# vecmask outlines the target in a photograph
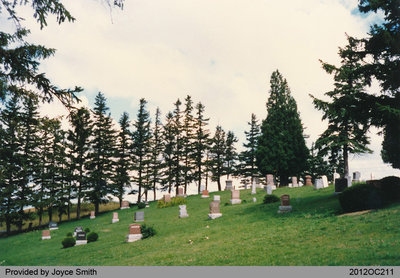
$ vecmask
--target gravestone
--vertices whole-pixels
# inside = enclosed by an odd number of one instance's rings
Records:
[[[141,228],[140,224],[130,224],[129,227],[129,233],[126,238],[126,242],[132,242],[142,239]]]
[[[254,196],[253,199],[254,204],[257,200]]]
[[[86,234],[87,233],[83,231],[81,232],[77,232],[76,235],[76,245],[82,245],[87,244]]]
[[[123,201],[122,200],[121,205],[120,209],[122,210],[123,209],[129,209],[129,202],[127,201]]]
[[[322,189],[323,187],[323,182],[322,178],[320,179],[315,179],[315,182],[314,189]]]
[[[329,185],[328,180],[326,175],[324,175],[320,178],[322,178],[323,186],[325,188],[329,187]]]
[[[169,194],[164,194],[163,196],[163,200],[166,204],[167,203],[171,201],[171,198]]]
[[[95,213],[96,212],[92,211],[91,210],[90,219],[94,219],[95,217]]]
[[[220,201],[220,195],[214,195],[213,197],[213,201],[221,202]]]
[[[209,194],[207,190],[203,190],[202,193],[201,198],[208,198],[209,196]]]
[[[145,207],[148,208],[149,206],[149,202],[147,200],[145,203]]]
[[[42,233],[42,240],[49,239],[51,239],[50,230],[43,230]]]
[[[114,223],[119,222],[118,213],[116,212],[113,213],[112,223]]]
[[[299,187],[297,178],[298,177],[294,176],[292,178],[292,187]]]
[[[353,172],[353,181],[356,182],[360,182],[361,173],[357,171],[355,172]]]
[[[340,175],[338,173],[334,172],[333,177],[334,181],[335,179],[339,179],[340,177]]]
[[[258,177],[254,177],[257,189],[258,188],[263,188],[263,186],[260,181],[260,178]]]
[[[232,205],[235,204],[240,204],[241,202],[240,195],[240,191],[238,190],[232,190],[231,193],[231,198],[230,202]]]
[[[347,180],[347,186],[350,187],[352,186],[352,177],[350,176],[345,176],[345,177]]]
[[[83,232],[83,227],[79,226],[77,227],[76,227],[74,231],[73,236],[76,237],[76,234],[79,232]]]
[[[340,193],[345,189],[348,187],[348,180],[345,178],[337,178],[339,179],[335,179],[335,193]]]
[[[290,204],[290,196],[288,195],[282,195],[281,198],[281,206],[279,206],[278,214],[279,213],[283,213],[290,212],[292,210],[292,206]]]
[[[135,212],[134,221],[136,222],[140,222],[144,221],[144,211],[137,211]]]
[[[266,178],[267,180],[267,185],[272,185],[276,184],[274,182],[274,176],[271,174],[267,174]]]
[[[267,193],[267,195],[272,195],[272,185],[266,185],[268,186],[264,186],[264,189]]]
[[[49,224],[49,230],[57,230],[58,228],[58,226],[56,222],[50,221]]]
[[[256,194],[256,183],[254,179],[252,185],[252,189],[251,193],[252,195]]]
[[[208,218],[210,219],[214,219],[222,216],[222,213],[220,213],[220,206],[219,208],[220,202],[219,202],[214,201],[210,203],[210,213],[208,214]]]
[[[226,180],[226,185],[225,190],[232,190],[233,189],[233,185],[232,180]]]
[[[190,216],[187,213],[186,206],[187,205],[179,205],[179,218],[184,218]]]
[[[306,175],[305,178],[305,185],[308,186],[312,186],[313,184],[312,183],[311,176],[310,175]]]
[[[178,190],[178,195],[176,196],[181,197],[186,197],[186,195],[184,193],[184,189],[181,187],[179,187]]]

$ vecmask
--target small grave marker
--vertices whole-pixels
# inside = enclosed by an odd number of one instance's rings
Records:
[[[116,212],[113,213],[112,223],[114,223],[119,222],[118,213]]]
[[[129,202],[127,201],[123,201],[122,200],[121,205],[120,209],[122,210],[123,209],[129,209]]]
[[[126,241],[128,242],[132,242],[142,239],[141,228],[140,224],[130,224],[129,227],[129,233],[126,238]]]
[[[210,203],[210,213],[208,214],[208,218],[211,219],[213,219],[218,218],[222,216],[222,213],[220,213],[220,206],[219,208],[220,202],[219,202],[214,201]]]
[[[232,190],[231,193],[231,201],[230,199],[231,204],[240,204],[241,202],[240,195],[240,191],[238,190]]]
[[[329,187],[329,185],[328,180],[326,175],[324,175],[321,177],[323,182],[323,186],[324,188]]]
[[[176,196],[181,197],[186,197],[186,195],[184,193],[184,189],[181,187],[179,187],[178,190],[178,195]]]
[[[305,178],[305,185],[308,186],[312,186],[313,184],[312,183],[311,176],[310,175],[306,175]]]
[[[232,180],[226,180],[226,185],[225,190],[232,190],[233,189],[233,185]]]
[[[92,211],[91,210],[90,219],[95,219],[95,213],[96,212]]]
[[[201,198],[208,198],[209,196],[209,194],[207,190],[203,190],[202,193]]]
[[[296,176],[293,176],[292,179],[292,186],[295,187],[299,187],[298,181]]]
[[[349,186],[347,184],[348,182],[349,181],[345,178],[337,178],[339,179],[335,179],[335,193],[338,194],[336,193],[340,193]]]
[[[281,206],[279,206],[278,214],[279,213],[283,213],[290,212],[292,210],[292,206],[290,204],[290,196],[288,195],[282,195],[281,198]]]
[[[43,230],[42,233],[42,240],[49,239],[51,239],[50,230]]]
[[[171,202],[171,198],[169,194],[164,194],[163,197],[163,201],[166,203]]]
[[[220,201],[220,195],[214,195],[213,197],[213,201],[221,202]]]
[[[140,222],[144,221],[144,211],[136,211],[135,214],[134,221],[136,222]]]
[[[323,187],[323,182],[322,178],[320,179],[315,179],[315,182],[314,189],[322,189]]]
[[[76,245],[82,245],[87,244],[86,234],[87,233],[83,231],[81,232],[77,232],[76,235]]]
[[[58,228],[58,226],[56,222],[51,221],[50,223],[49,221],[49,230],[57,230]]]
[[[187,205],[179,205],[179,218],[184,218],[190,216],[187,213],[186,206]]]
[[[74,231],[73,235],[75,238],[78,232],[83,232],[83,227],[79,226],[77,227],[76,227]]]

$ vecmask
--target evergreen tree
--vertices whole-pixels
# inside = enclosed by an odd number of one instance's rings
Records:
[[[115,153],[115,130],[113,129],[111,115],[106,113],[109,109],[106,105],[106,99],[100,91],[95,98],[95,106],[93,114],[92,134],[92,138],[90,143],[92,152],[90,152],[87,166],[88,174],[88,181],[89,189],[87,195],[88,199],[94,204],[96,215],[99,211],[99,204],[109,202],[107,195],[113,193],[111,182],[114,170],[113,158]]]
[[[260,125],[259,125],[255,114],[251,114],[251,121],[247,123],[250,127],[249,131],[245,131],[246,139],[246,143],[242,144],[246,149],[240,153],[239,157],[240,163],[240,167],[239,174],[247,180],[248,176],[253,180],[255,176],[259,175],[258,169],[256,165],[256,154],[258,138],[260,134]]]
[[[148,111],[146,109],[146,105],[147,101],[142,98],[140,102],[139,110],[137,115],[137,119],[134,124],[135,130],[133,133],[132,138],[133,143],[132,148],[133,156],[135,160],[135,164],[133,169],[135,170],[137,174],[134,179],[137,184],[139,188],[138,193],[138,198],[137,202],[140,203],[142,195],[142,190],[146,185],[146,168],[149,161],[147,156],[149,152],[151,134],[150,131],[150,120]]]
[[[222,191],[220,178],[226,173],[225,161],[226,155],[226,135],[222,127],[218,125],[215,132],[214,136],[211,140],[211,144],[209,158],[209,168],[212,174],[212,180],[217,182],[218,186],[218,191]]]
[[[77,219],[80,219],[81,203],[86,193],[88,187],[87,182],[86,168],[88,161],[90,143],[89,139],[92,133],[92,122],[90,118],[90,113],[88,109],[82,107],[78,109],[70,112],[70,122],[72,129],[69,130],[67,138],[70,152],[69,153],[71,177],[70,183],[72,188],[75,188],[72,197],[76,197],[77,201]]]
[[[173,132],[175,145],[173,151],[173,167],[172,169],[174,178],[174,182],[176,194],[178,194],[178,187],[184,183],[184,165],[183,156],[184,140],[183,119],[182,112],[180,107],[182,103],[179,99],[174,103],[175,108],[173,112]]]
[[[236,164],[238,157],[234,144],[238,142],[238,140],[232,131],[228,131],[226,138],[225,160],[226,166],[225,166],[227,177],[228,180],[230,176],[232,174],[236,171]]]
[[[152,137],[150,143],[151,154],[150,165],[150,182],[152,186],[155,201],[156,199],[157,184],[162,182],[161,175],[163,165],[162,164],[163,141],[162,134],[162,124],[160,119],[161,115],[160,109],[157,107],[156,111],[155,118],[154,126],[152,132]]]
[[[162,138],[163,136],[163,142],[164,148],[163,157],[164,161],[163,165],[163,190],[168,190],[169,193],[171,193],[174,177],[174,150],[176,146],[175,136],[174,129],[174,117],[171,111],[166,116],[166,121],[164,125],[163,133]]]
[[[116,163],[115,174],[113,179],[115,186],[114,191],[114,195],[118,197],[120,205],[121,206],[122,202],[126,189],[131,187],[131,178],[129,172],[132,168],[133,165],[131,155],[131,137],[132,135],[129,129],[130,125],[129,117],[128,113],[124,112],[121,117],[119,123],[120,127],[120,131],[117,136],[116,153],[115,155],[116,159]]]
[[[316,147],[320,150],[322,155],[326,155],[331,148],[340,148],[343,156],[344,170],[343,176],[349,176],[348,153],[359,153],[372,152],[366,146],[370,143],[366,133],[369,127],[369,123],[368,118],[361,113],[357,106],[352,105],[354,100],[362,98],[364,88],[367,80],[358,74],[359,70],[362,65],[355,53],[357,42],[353,39],[348,37],[348,45],[344,48],[340,48],[339,54],[342,59],[341,63],[341,67],[338,68],[333,65],[322,62],[324,70],[330,74],[334,74],[335,85],[335,89],[324,94],[332,99],[332,102],[328,102],[317,99],[312,96],[315,107],[324,112],[323,119],[328,119],[328,129],[316,140]]]
[[[196,106],[196,114],[194,126],[195,130],[195,136],[193,144],[194,149],[194,153],[193,157],[195,162],[195,170],[194,175],[197,181],[198,188],[198,192],[200,195],[201,182],[203,177],[203,173],[205,172],[203,168],[207,165],[204,159],[205,154],[209,146],[209,130],[206,128],[208,124],[209,119],[204,117],[204,112],[205,108],[203,104],[199,102]],[[207,183],[208,178],[207,176],[206,181]]]
[[[188,185],[195,179],[194,172],[195,165],[194,164],[194,148],[195,132],[194,128],[195,122],[193,115],[192,116],[193,110],[193,102],[189,94],[185,99],[185,106],[183,124],[183,149],[182,153],[184,164],[183,168],[184,184],[184,192],[186,195]]]
[[[303,129],[295,101],[290,92],[287,82],[277,70],[272,73],[270,82],[271,86],[270,93],[267,104],[267,117],[262,123],[261,130],[261,134],[258,139],[258,143],[256,155],[256,160],[258,168],[263,175],[272,174],[279,177],[281,185],[288,185],[288,177],[293,176],[297,176],[303,172],[306,168],[306,163],[309,155],[303,135]]]

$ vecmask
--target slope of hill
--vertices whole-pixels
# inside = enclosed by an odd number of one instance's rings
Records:
[[[230,192],[212,192],[209,198],[202,199],[198,196],[187,196],[187,210],[190,217],[179,219],[179,207],[158,209],[153,201],[145,210],[145,224],[155,227],[157,234],[153,237],[131,243],[125,242],[129,224],[133,223],[134,209],[118,210],[120,222],[111,225],[112,212],[106,213],[92,220],[86,219],[64,223],[57,230],[51,231],[51,240],[41,240],[41,230],[0,239],[0,265],[144,265],[148,266],[161,265],[327,265],[400,265],[400,204],[364,214],[355,214],[340,216],[340,209],[337,196],[333,195],[333,186],[328,188],[315,190],[311,187],[293,188],[280,188],[274,191],[274,195],[290,194],[293,212],[285,214],[277,214],[279,203],[262,204],[265,191],[257,188],[257,195],[251,195],[249,190],[241,190],[241,198],[245,203],[234,205],[224,205],[230,200]],[[63,249],[61,243],[68,232],[73,232],[77,225],[99,233],[99,241],[84,245]],[[213,195],[221,195],[221,212],[223,216],[214,220],[208,220],[209,206]],[[257,202],[253,204],[252,197],[257,197]]]

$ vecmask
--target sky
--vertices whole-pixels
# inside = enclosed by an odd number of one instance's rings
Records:
[[[327,122],[321,121],[322,113],[314,108],[309,94],[325,100],[324,93],[333,89],[333,79],[321,67],[320,59],[331,64],[340,65],[338,48],[346,45],[346,33],[359,38],[366,37],[371,24],[380,20],[381,15],[371,14],[366,15],[358,13],[356,0],[286,0],[278,1],[256,0],[209,0],[169,1],[127,0],[123,10],[110,9],[103,0],[79,1],[63,1],[77,21],[73,23],[55,24],[55,18],[49,17],[48,26],[41,30],[33,18],[29,8],[20,9],[21,15],[26,18],[24,24],[32,31],[28,41],[57,49],[55,56],[42,62],[41,68],[56,85],[65,88],[71,88],[77,85],[85,89],[80,95],[83,104],[93,107],[95,95],[100,91],[105,95],[113,118],[117,121],[125,110],[135,120],[140,98],[148,100],[148,108],[153,118],[156,107],[160,107],[163,116],[173,109],[173,104],[178,98],[182,100],[189,94],[195,102],[203,102],[212,132],[218,123],[227,131],[231,129],[240,140],[236,147],[241,150],[252,112],[261,120],[266,117],[266,102],[268,98],[270,75],[277,69],[283,74],[297,103],[309,147],[327,127]],[[350,172],[361,171],[361,179],[379,178],[389,175],[400,176],[400,172],[383,163],[380,156],[382,138],[376,134],[379,130],[371,129],[371,148],[375,153],[366,155],[350,155]],[[51,116],[66,114],[65,110],[58,102],[41,107],[42,113]],[[373,93],[379,93],[379,86],[375,85],[368,89]]]

